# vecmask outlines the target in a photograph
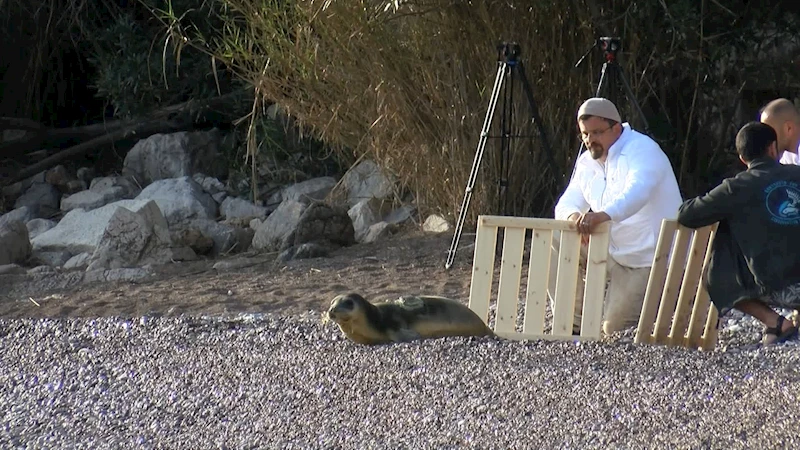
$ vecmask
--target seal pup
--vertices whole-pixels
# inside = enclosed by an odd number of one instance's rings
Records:
[[[369,302],[356,292],[336,296],[322,318],[324,322],[333,321],[349,339],[357,343],[367,345],[407,342],[420,339],[454,336],[493,336],[493,332],[471,309],[455,300],[438,296],[407,296],[374,304]]]

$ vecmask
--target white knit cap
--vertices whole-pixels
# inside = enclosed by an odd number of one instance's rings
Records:
[[[614,103],[607,99],[598,97],[587,99],[580,107],[577,113],[577,117],[580,117],[584,115],[590,115],[613,120],[617,122],[621,122],[621,117]]]

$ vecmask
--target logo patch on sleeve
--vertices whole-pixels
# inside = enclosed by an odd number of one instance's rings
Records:
[[[796,225],[800,224],[800,187],[797,183],[789,181],[778,181],[768,186],[765,190],[765,205],[770,215],[773,222],[783,225]]]

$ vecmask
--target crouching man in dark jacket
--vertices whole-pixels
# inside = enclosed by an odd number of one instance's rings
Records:
[[[711,251],[713,251],[705,281],[710,298],[721,317],[735,308],[758,319],[766,326],[764,344],[780,343],[798,337],[798,329],[771,307],[800,310],[800,166],[779,164],[780,152],[776,147],[776,131],[766,124],[751,122],[742,127],[736,137],[736,147],[741,161],[747,165],[747,170],[725,180],[718,186],[704,195],[684,201],[679,210],[678,223],[690,228],[699,228],[719,222]]]

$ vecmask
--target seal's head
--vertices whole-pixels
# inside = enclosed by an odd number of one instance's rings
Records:
[[[364,319],[364,311],[367,301],[360,295],[353,293],[349,293],[336,296],[331,302],[329,309],[326,311],[325,320],[330,320],[340,325],[348,325],[352,326],[354,322],[357,322]]]

